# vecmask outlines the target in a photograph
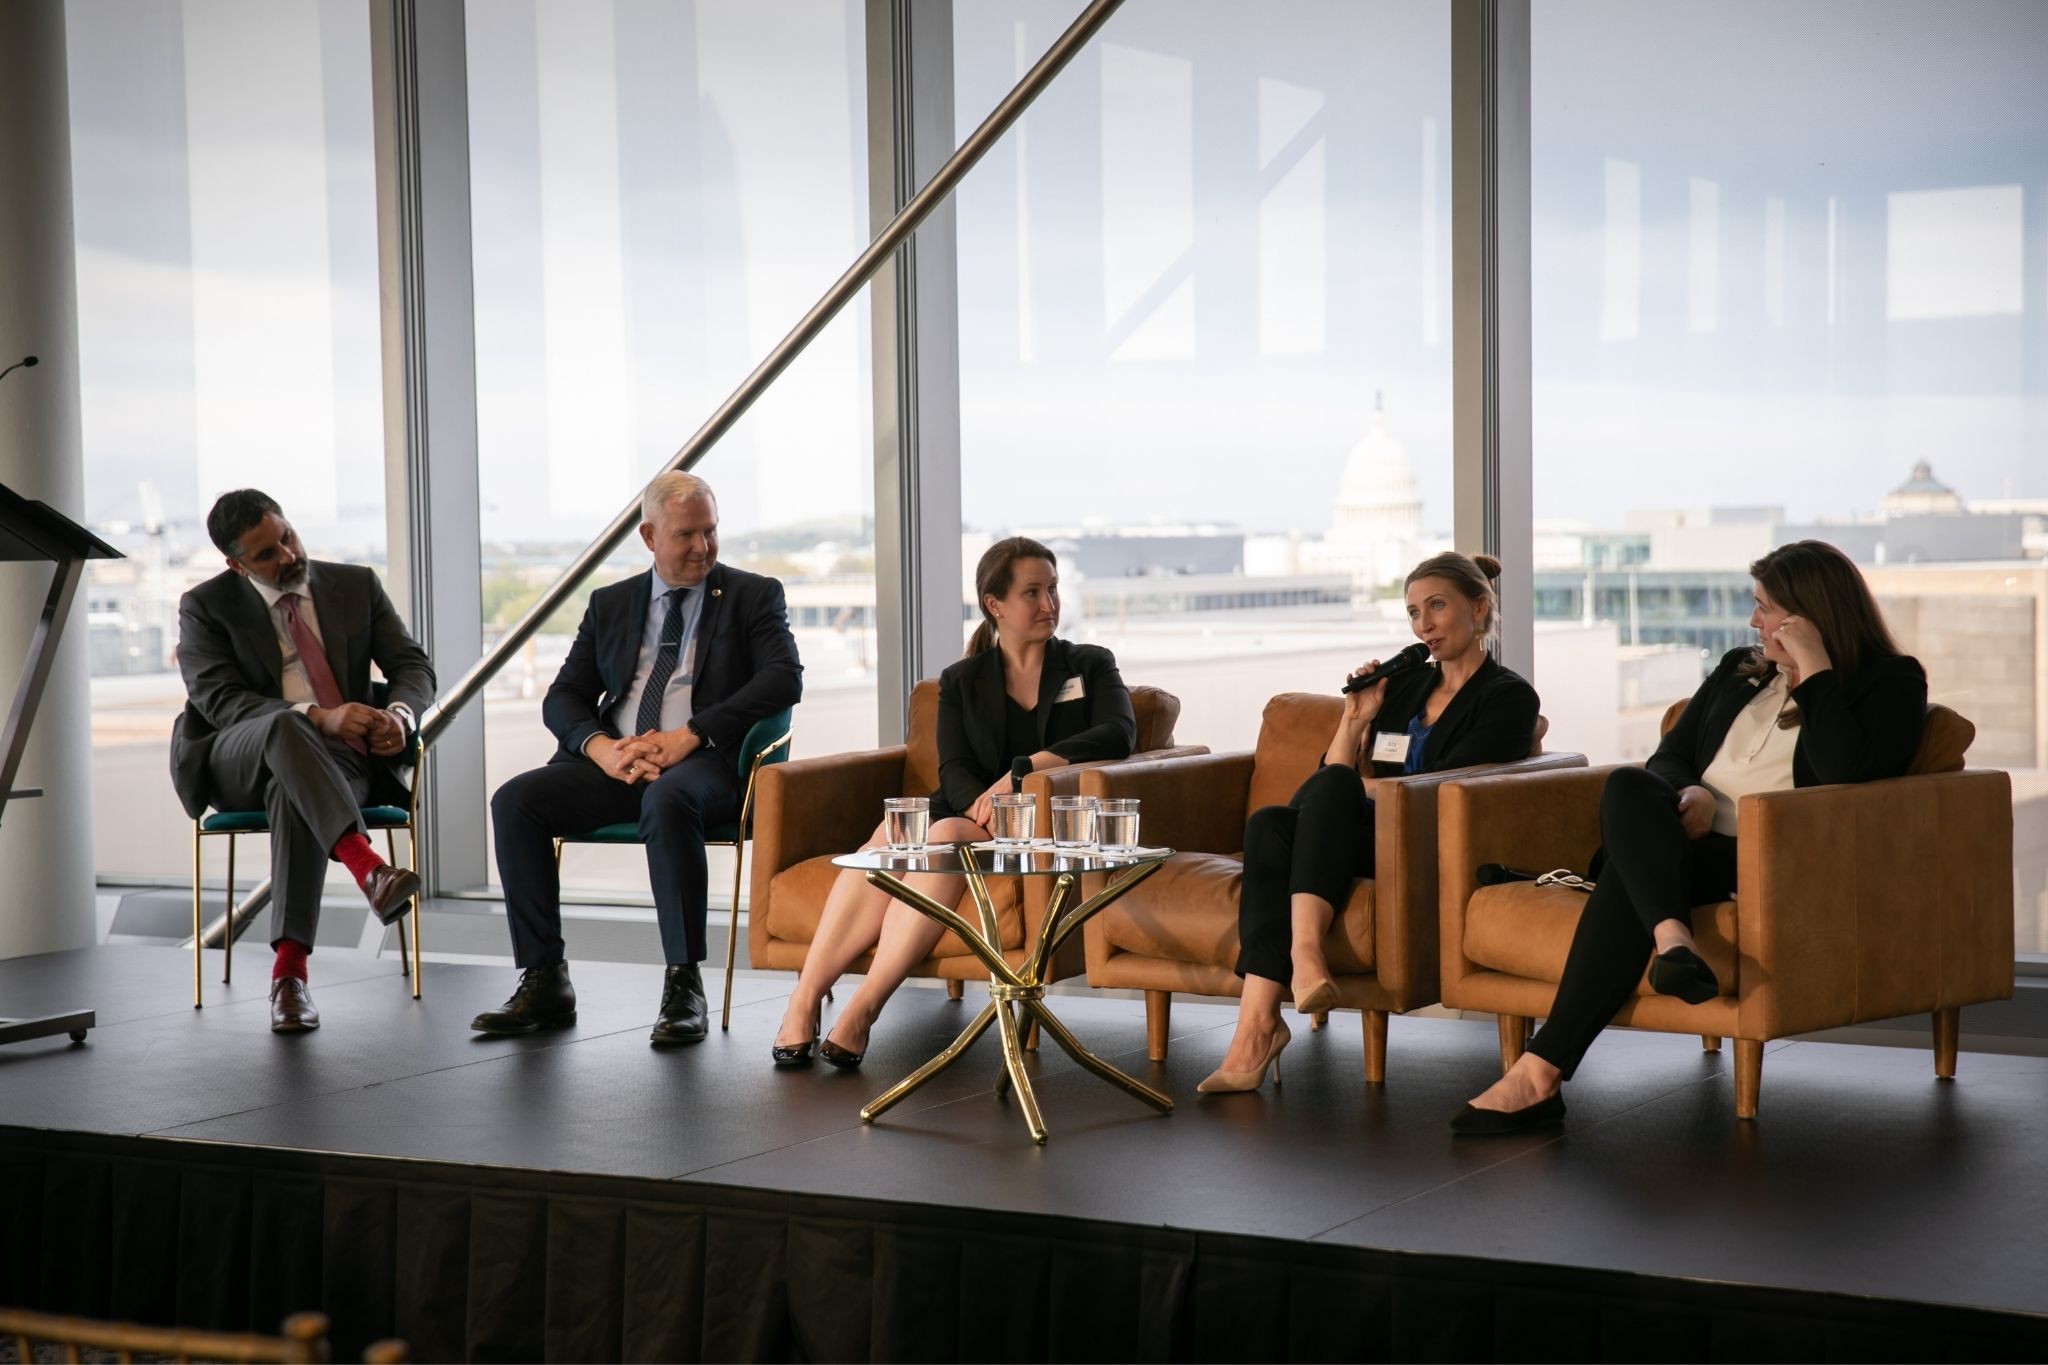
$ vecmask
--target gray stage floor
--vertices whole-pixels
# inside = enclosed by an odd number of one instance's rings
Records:
[[[316,1034],[280,1039],[267,1032],[267,952],[241,949],[235,986],[220,986],[218,954],[208,954],[207,1009],[189,1008],[190,957],[163,947],[108,947],[0,962],[0,1014],[94,1007],[102,1022],[82,1047],[58,1039],[0,1048],[0,1125],[685,1181],[995,1209],[2048,1314],[2048,1059],[1966,1052],[1955,1083],[1937,1083],[1926,1050],[1794,1041],[1769,1049],[1758,1122],[1733,1118],[1732,1051],[1707,1056],[1692,1039],[1611,1031],[1567,1091],[1571,1117],[1562,1133],[1491,1141],[1453,1139],[1445,1122],[1498,1066],[1490,1023],[1394,1018],[1385,1087],[1364,1086],[1358,1017],[1338,1014],[1322,1035],[1296,1023],[1283,1087],[1245,1096],[1197,1097],[1193,1087],[1221,1058],[1234,1012],[1228,1006],[1175,1004],[1170,1061],[1147,1064],[1138,1002],[1083,994],[1057,997],[1054,1007],[1086,1044],[1175,1097],[1176,1113],[1163,1118],[1078,1069],[1047,1039],[1032,1065],[1051,1140],[1034,1148],[1012,1103],[992,1093],[1000,1058],[992,1033],[951,1070],[871,1127],[857,1119],[861,1103],[939,1050],[980,1006],[980,987],[955,1004],[934,988],[906,988],[883,1017],[863,1071],[773,1072],[767,1058],[790,978],[742,972],[730,1030],[686,1050],[655,1052],[644,1040],[660,988],[658,968],[600,964],[575,968],[581,1019],[576,1029],[523,1040],[477,1040],[466,1022],[510,991],[509,969],[429,963],[425,1000],[412,1002],[393,961],[317,955],[314,986],[325,1024]]]

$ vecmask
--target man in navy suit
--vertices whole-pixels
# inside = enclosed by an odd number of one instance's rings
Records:
[[[575,1022],[575,997],[564,954],[553,838],[637,820],[647,853],[667,971],[652,1043],[659,1046],[698,1042],[708,1033],[708,1010],[698,964],[707,956],[705,829],[737,818],[741,796],[735,754],[752,724],[799,701],[802,672],[780,581],[718,564],[716,497],[704,480],[674,472],[654,479],[644,494],[641,536],[655,558],[650,571],[595,591],[571,648],[543,703],[543,720],[561,744],[548,764],[507,781],[492,797],[496,851],[520,983],[504,1007],[478,1015],[471,1027],[486,1034],[518,1035]]]

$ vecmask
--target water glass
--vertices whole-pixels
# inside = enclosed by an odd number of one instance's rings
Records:
[[[1095,848],[1097,838],[1097,799],[1091,796],[1053,796],[1050,801],[1053,842],[1056,848],[1071,850]]]
[[[1099,801],[1096,822],[1101,850],[1106,853],[1130,853],[1139,847],[1139,798],[1104,798]]]
[[[930,822],[929,797],[900,797],[885,799],[885,834],[887,847],[893,851],[913,851],[922,849],[927,845]]]
[[[995,842],[1006,845],[1029,845],[1035,837],[1035,798],[1026,793],[1001,794],[992,798],[992,832]]]

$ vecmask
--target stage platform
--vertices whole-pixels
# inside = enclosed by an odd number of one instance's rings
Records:
[[[393,961],[323,953],[314,959],[320,1031],[285,1039],[267,1032],[267,952],[243,948],[231,988],[208,953],[207,1008],[189,1008],[190,956],[172,948],[109,947],[0,962],[0,1015],[92,1007],[101,1021],[83,1046],[56,1039],[0,1049],[0,1303],[198,1326],[268,1327],[295,1308],[327,1310],[343,1354],[385,1334],[409,1338],[418,1359],[2039,1358],[2048,1352],[2048,1058],[1965,1052],[1956,1083],[1938,1083],[1925,1050],[1792,1041],[1768,1050],[1758,1122],[1733,1118],[1732,1050],[1704,1055],[1695,1039],[1610,1032],[1572,1083],[1564,1132],[1488,1142],[1451,1137],[1446,1120],[1498,1067],[1491,1023],[1394,1018],[1386,1086],[1364,1086],[1358,1016],[1341,1014],[1318,1036],[1296,1022],[1282,1088],[1245,1096],[1196,1096],[1230,1036],[1231,1007],[1177,1002],[1170,1062],[1149,1066],[1139,1002],[1079,992],[1053,1002],[1081,1040],[1176,1099],[1165,1118],[1079,1070],[1048,1039],[1031,1062],[1051,1139],[1035,1148],[1010,1100],[995,1095],[995,1037],[873,1126],[858,1121],[859,1105],[940,1049],[981,1003],[906,987],[881,1021],[863,1071],[772,1071],[767,1055],[791,978],[746,972],[735,986],[732,1030],[677,1052],[647,1047],[658,968],[578,964],[579,1026],[525,1040],[477,1040],[466,1023],[510,992],[509,968],[429,963],[425,1000],[412,1002]]]

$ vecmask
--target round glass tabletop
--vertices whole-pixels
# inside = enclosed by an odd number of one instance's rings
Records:
[[[998,845],[991,843],[968,845],[930,845],[919,851],[876,849],[858,851],[833,858],[834,866],[865,871],[884,871],[893,874],[920,873],[961,874],[963,853],[972,858],[974,866],[985,876],[1023,876],[1114,871],[1163,860],[1173,854],[1173,848],[1141,847],[1126,851],[1110,852],[1081,848],[1055,848],[1049,840],[1027,845]]]

